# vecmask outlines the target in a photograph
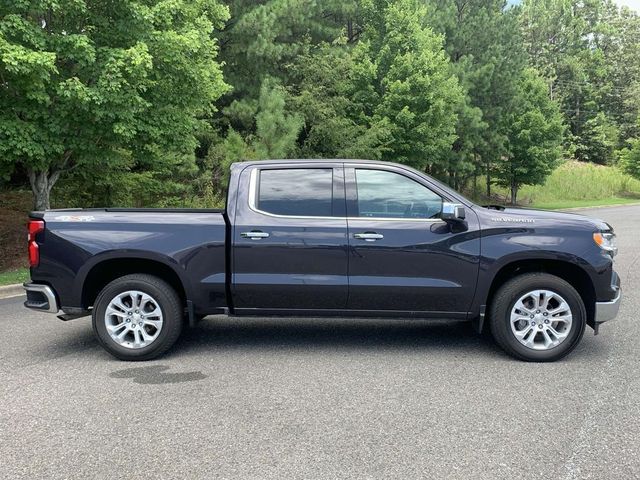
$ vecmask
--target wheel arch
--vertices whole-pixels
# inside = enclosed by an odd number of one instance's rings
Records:
[[[592,280],[588,272],[575,263],[562,260],[552,259],[521,259],[513,261],[502,266],[497,272],[492,280],[486,296],[485,303],[487,307],[491,305],[496,292],[507,281],[519,275],[530,273],[547,273],[558,277],[568,282],[579,294],[583,301],[587,315],[587,324],[594,328],[595,308],[596,295]]]
[[[165,262],[159,259],[136,256],[131,257],[121,256],[102,259],[91,266],[84,277],[82,283],[81,305],[86,309],[93,305],[99,293],[107,284],[116,279],[129,274],[147,274],[155,276],[167,282],[177,293],[183,305],[186,305],[189,290],[180,274]]]

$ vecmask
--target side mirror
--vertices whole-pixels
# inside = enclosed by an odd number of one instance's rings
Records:
[[[456,204],[447,202],[443,202],[442,209],[441,218],[446,221],[463,221],[466,215],[464,206],[460,204]]]

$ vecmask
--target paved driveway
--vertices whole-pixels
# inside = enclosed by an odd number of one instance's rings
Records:
[[[111,358],[96,344],[88,320],[60,322],[50,315],[33,313],[21,308],[21,299],[0,300],[0,478],[399,478],[500,478],[621,479],[640,478],[640,259],[640,206],[587,211],[614,224],[619,235],[620,254],[616,261],[626,295],[618,320],[603,327],[596,338],[589,328],[580,347],[566,359],[554,364],[528,364],[510,359],[485,338],[474,334],[468,325],[412,321],[227,319],[211,317],[186,334],[167,357],[143,364],[122,363]]]

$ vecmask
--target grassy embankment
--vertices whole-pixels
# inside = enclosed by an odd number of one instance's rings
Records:
[[[615,167],[609,167],[574,161],[568,161],[555,170],[542,186],[523,186],[518,193],[518,203],[523,206],[545,209],[559,209],[596,206],[602,206],[635,203],[640,203],[640,181],[623,173]],[[492,191],[506,204],[509,198],[509,193],[507,189],[493,186]],[[491,200],[495,202],[497,198]]]
[[[15,284],[19,284],[23,283],[29,279],[29,270],[26,268],[20,268],[18,269],[14,269],[3,272],[0,272],[0,286]]]

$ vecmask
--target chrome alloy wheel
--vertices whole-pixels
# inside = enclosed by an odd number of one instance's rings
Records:
[[[548,350],[561,344],[569,335],[572,325],[572,313],[568,302],[559,294],[549,290],[533,290],[521,296],[512,307],[510,318],[511,331],[522,345],[535,350]]]
[[[106,329],[113,341],[126,348],[137,349],[146,347],[156,340],[162,329],[163,321],[163,314],[158,302],[151,296],[144,292],[132,290],[119,293],[109,303],[106,309],[104,318]]]

